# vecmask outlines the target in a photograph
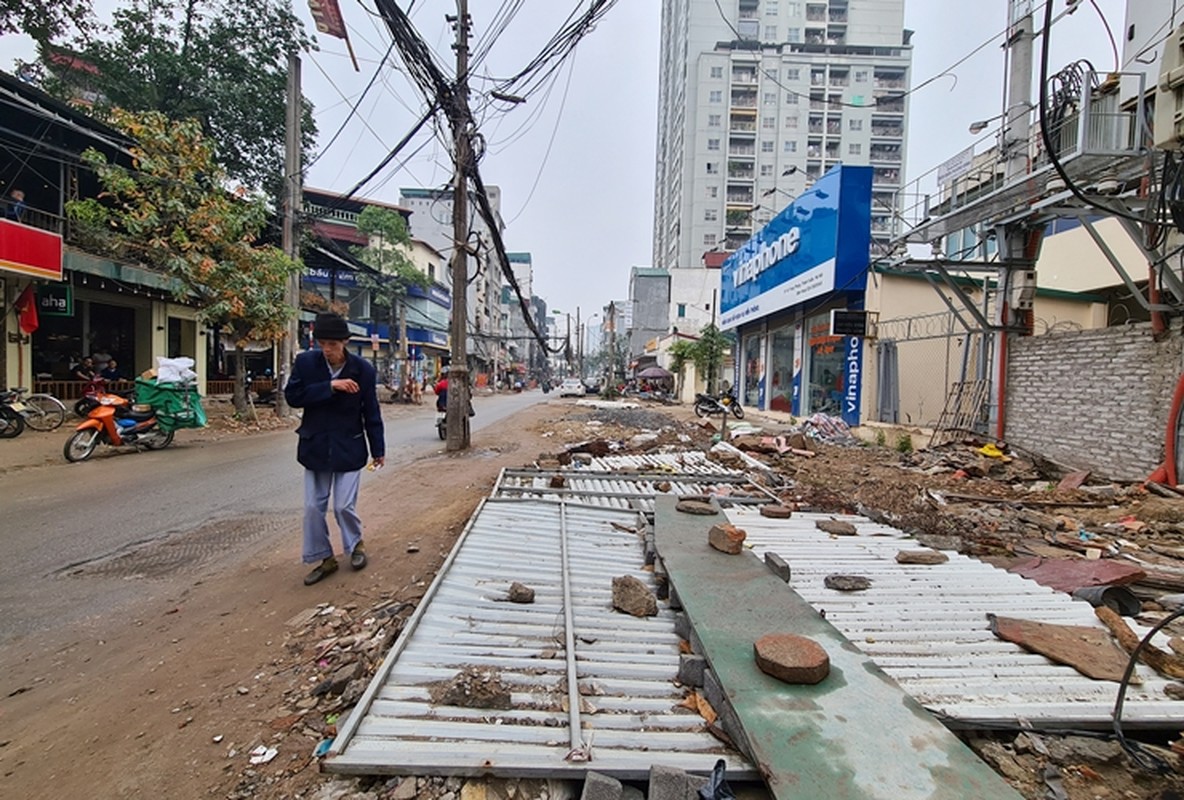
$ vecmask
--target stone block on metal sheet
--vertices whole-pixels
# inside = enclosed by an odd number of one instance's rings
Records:
[[[824,586],[829,589],[846,592],[862,591],[871,587],[871,580],[864,576],[836,574],[825,576],[824,582]]]
[[[699,787],[705,783],[703,777],[691,775],[680,769],[661,765],[651,765],[647,800],[697,800]]]
[[[948,562],[949,557],[939,551],[930,549],[911,549],[909,550],[902,550],[898,552],[895,558],[896,562],[901,564],[924,565],[935,565]]]
[[[638,617],[654,616],[658,613],[657,599],[653,593],[645,584],[635,577],[628,575],[612,578],[612,601],[613,607],[620,611]]]
[[[699,687],[703,685],[706,662],[702,656],[684,653],[680,655],[679,667],[677,677],[679,682],[685,685]]]
[[[722,552],[733,555],[741,553],[743,549],[743,544],[746,538],[746,532],[730,523],[724,523],[719,525],[713,525],[708,534],[708,541],[711,547]]]
[[[792,517],[792,509],[787,505],[767,503],[759,506],[759,512],[763,517],[777,519],[786,519]]]
[[[754,654],[758,666],[763,672],[787,683],[796,684],[817,684],[828,676],[830,663],[828,654],[819,644],[808,638],[792,634],[768,634],[754,642]]]
[[[534,602],[535,598],[535,590],[519,582],[512,582],[508,592],[508,599],[512,602],[522,604],[529,604]]]
[[[816,527],[821,530],[830,534],[840,536],[852,536],[857,535],[857,530],[853,524],[847,522],[830,519],[832,520],[820,520],[816,521]]]
[[[686,499],[678,502],[676,506],[676,510],[683,513],[706,516],[711,516],[719,514],[719,510],[709,502],[701,500],[696,500]]]
[[[580,800],[621,800],[622,794],[622,785],[620,781],[612,777],[591,770],[586,776]]]
[[[769,569],[782,580],[788,583],[791,578],[791,568],[783,558],[777,554],[770,551],[765,553],[764,560]]]

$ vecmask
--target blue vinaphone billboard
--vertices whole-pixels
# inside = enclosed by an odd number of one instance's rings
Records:
[[[720,329],[726,330],[836,290],[863,289],[861,280],[869,262],[871,234],[871,196],[872,168],[863,166],[839,166],[828,172],[776,216],[725,261],[721,270]]]

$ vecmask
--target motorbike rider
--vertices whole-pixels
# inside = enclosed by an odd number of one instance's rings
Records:
[[[446,368],[435,385],[434,389],[436,396],[436,410],[441,413],[445,413],[447,408],[447,399],[448,381]]]

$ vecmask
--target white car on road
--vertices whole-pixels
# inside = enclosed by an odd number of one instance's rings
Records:
[[[575,396],[584,396],[586,392],[583,382],[576,378],[567,378],[562,381],[558,391],[560,397]]]

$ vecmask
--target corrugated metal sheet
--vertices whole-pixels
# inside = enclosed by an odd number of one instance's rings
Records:
[[[735,492],[744,481],[743,473],[700,473],[696,474],[643,472],[638,473],[597,471],[580,469],[554,471],[521,469],[502,471],[491,496],[501,498],[566,499],[572,503],[628,510],[639,510],[652,513],[656,494],[665,493],[676,496],[697,495],[722,490],[726,492]],[[561,486],[552,486],[552,476],[562,477]]]
[[[582,469],[605,472],[615,472],[625,469],[675,473],[686,476],[701,475],[728,475],[743,476],[743,472],[726,468],[722,465],[708,459],[706,454],[700,451],[687,451],[661,454],[642,454],[609,456],[595,459]]]
[[[638,513],[542,500],[490,499],[479,508],[357,708],[344,725],[324,768],[331,772],[368,773],[539,775],[580,774],[589,769],[630,778],[643,777],[655,762],[707,772],[721,755],[729,759],[731,769],[751,775],[751,768],[704,730],[702,718],[676,706],[684,692],[674,684],[680,652],[671,611],[663,605],[657,618],[634,618],[611,609],[611,578],[628,573],[653,586],[652,575],[642,569],[644,559],[638,536],[612,525],[638,526]],[[433,698],[433,689],[470,666],[495,672],[512,690],[512,709],[499,710],[446,705]],[[522,605],[501,602],[514,579],[535,589],[535,603]],[[592,761],[565,760],[574,744],[591,745]],[[578,690],[570,692],[572,674]]]
[[[949,563],[931,566],[901,565],[894,560],[898,551],[922,547],[899,530],[856,516],[796,514],[789,520],[765,519],[754,511],[734,507],[726,512],[733,522],[747,531],[748,541],[759,556],[772,550],[792,567],[792,587],[927,708],[963,725],[1028,722],[1035,726],[1109,727],[1119,684],[1094,680],[995,637],[988,628],[987,613],[1051,623],[1102,627],[1089,604],[977,560],[948,551]],[[1122,719],[1130,726],[1180,727],[1181,706],[1164,695],[1165,680],[1143,665],[1136,672],[1145,683],[1129,688]],[[824,577],[833,573],[862,575],[873,581],[869,591],[846,593],[825,588]],[[854,523],[860,535],[833,537],[815,527],[816,520],[832,518]],[[1149,629],[1132,625],[1141,635]]]

